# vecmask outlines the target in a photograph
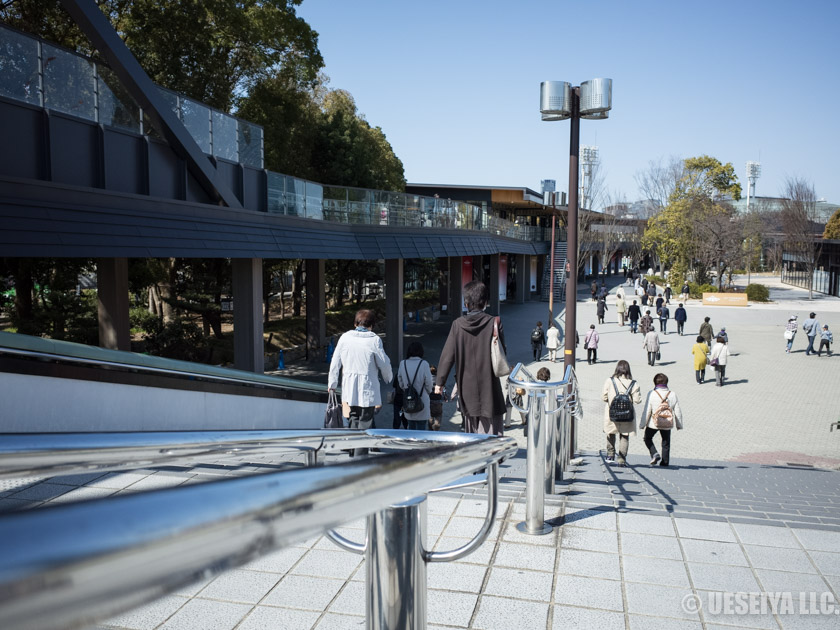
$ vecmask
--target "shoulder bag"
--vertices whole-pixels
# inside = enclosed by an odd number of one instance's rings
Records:
[[[325,413],[324,426],[325,429],[335,429],[344,428],[344,425],[342,411],[342,407],[338,402],[337,394],[333,391],[330,391],[328,399],[327,409]]]
[[[509,375],[511,371],[499,338],[498,324],[500,320],[498,316],[494,318],[493,330],[493,334],[491,342],[491,361],[493,372],[496,377],[503,377]]]

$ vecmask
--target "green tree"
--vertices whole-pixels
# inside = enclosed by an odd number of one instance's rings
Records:
[[[224,111],[230,111],[238,95],[246,92],[251,85],[273,68],[287,66],[312,81],[324,62],[317,46],[318,34],[295,13],[302,0],[103,0],[98,4],[152,80],[162,86],[187,95]],[[18,28],[86,54],[95,54],[86,38],[55,0],[7,0],[0,4],[0,20]]]
[[[730,250],[734,237],[741,235],[732,222],[733,212],[725,202],[724,197],[740,199],[741,189],[731,163],[723,164],[715,158],[705,155],[684,160],[682,173],[671,192],[667,206],[658,214],[650,219],[642,239],[643,246],[659,258],[662,269],[669,268],[680,275],[693,269],[696,282],[703,283],[708,281],[708,271],[713,267],[718,270],[718,283],[722,286],[722,274],[731,262]]]
[[[345,90],[332,90],[324,96],[319,134],[313,153],[313,167],[322,182],[334,185],[401,191],[405,189],[405,181],[402,162],[396,157],[381,128],[371,126],[358,112],[353,96]]]
[[[838,209],[829,220],[826,224],[823,235],[824,240],[825,239],[835,240],[840,239],[840,209]]]

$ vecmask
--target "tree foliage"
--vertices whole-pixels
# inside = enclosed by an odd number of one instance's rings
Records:
[[[823,238],[834,240],[840,239],[840,209],[838,209],[827,222],[823,234]]]
[[[683,276],[691,269],[698,283],[708,282],[710,269],[715,269],[718,277],[718,287],[722,288],[724,271],[740,259],[743,225],[724,198],[740,199],[741,189],[731,163],[723,164],[715,158],[706,155],[684,160],[682,173],[670,193],[667,206],[657,215],[650,219],[642,239],[643,246],[658,257],[662,270],[670,268],[673,273]],[[668,172],[678,172],[673,166]],[[656,172],[667,179],[660,170]]]
[[[305,81],[313,81],[324,62],[316,44],[319,35],[295,12],[302,0],[103,0],[98,4],[151,79],[162,86],[179,92],[224,111],[230,111],[238,97],[270,70],[280,67],[290,68]],[[0,20],[18,28],[86,54],[96,56],[87,39],[55,0],[8,0],[0,5]]]

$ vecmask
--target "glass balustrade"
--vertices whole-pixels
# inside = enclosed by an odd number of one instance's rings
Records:
[[[108,67],[77,54],[0,25],[0,96],[53,110],[134,133],[143,133],[158,137],[147,116]],[[495,235],[531,241],[550,239],[550,229],[518,225],[491,215],[485,207],[464,202],[403,193],[346,187],[327,186],[277,173],[266,172],[266,196],[268,213],[345,223],[405,227],[481,230]],[[203,152],[219,158],[255,168],[263,168],[263,129],[164,88],[159,88],[162,99],[182,122]]]

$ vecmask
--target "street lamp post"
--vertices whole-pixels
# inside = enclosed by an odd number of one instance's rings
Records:
[[[580,119],[606,119],[611,108],[612,79],[600,78],[582,82],[580,86],[572,87],[570,83],[562,81],[545,81],[540,84],[542,121],[571,120],[569,160],[569,189],[567,244],[567,263],[570,271],[566,286],[566,304],[564,360],[564,370],[575,362],[576,303],[577,289],[578,249],[578,199]],[[553,278],[554,261],[552,256],[550,272]]]

